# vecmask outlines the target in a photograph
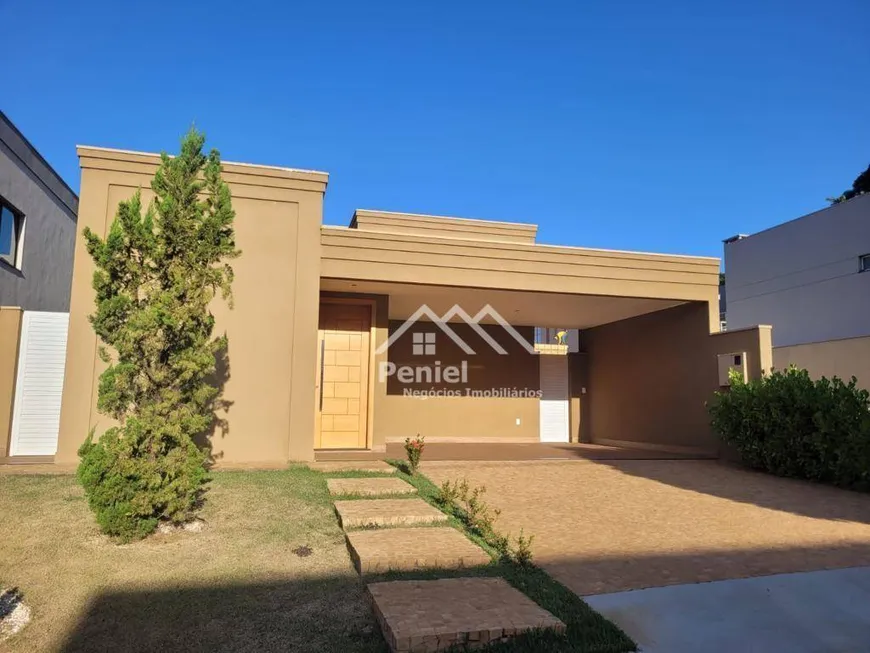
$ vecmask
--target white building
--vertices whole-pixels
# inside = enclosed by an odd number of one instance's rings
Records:
[[[860,385],[870,388],[870,195],[864,195],[749,236],[739,236],[726,240],[724,249],[726,280],[728,329],[735,329],[760,323],[773,325],[774,364],[777,369],[793,364],[807,369],[815,376],[858,377]]]

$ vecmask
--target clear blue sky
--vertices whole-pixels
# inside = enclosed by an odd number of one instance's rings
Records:
[[[844,190],[870,162],[870,4],[867,0],[595,1],[547,2],[515,1],[207,2],[207,11],[181,7],[189,2],[57,2],[0,0],[0,106],[75,190],[79,185],[75,143],[149,151],[172,150],[193,120],[228,160],[324,170],[331,174],[325,207],[325,222],[345,225],[356,207],[540,223],[541,242],[721,256],[721,240],[737,232],[753,232],[825,206],[825,198]]]

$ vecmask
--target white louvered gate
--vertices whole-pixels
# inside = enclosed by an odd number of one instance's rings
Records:
[[[540,442],[569,442],[569,396],[568,357],[563,355],[556,355],[540,354],[540,387],[542,395],[540,401]]]
[[[69,313],[24,311],[22,321],[10,451],[11,456],[52,455],[56,453],[58,436],[69,318]]]

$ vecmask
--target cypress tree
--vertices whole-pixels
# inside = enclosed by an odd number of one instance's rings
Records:
[[[152,533],[161,520],[178,523],[191,519],[199,507],[207,480],[208,448],[195,442],[213,425],[220,390],[215,379],[216,357],[227,349],[226,335],[214,337],[214,318],[208,307],[218,293],[231,307],[233,271],[228,261],[238,256],[233,233],[234,214],[229,188],[222,180],[220,156],[216,150],[204,154],[205,136],[193,129],[182,139],[179,156],[161,155],[161,163],[150,185],[155,197],[144,210],[140,191],[118,205],[117,213],[105,239],[85,228],[87,250],[97,266],[93,277],[96,311],[88,317],[101,342],[100,357],[108,365],[99,380],[98,410],[116,421],[96,441],[93,429],[80,449],[79,477],[102,531],[126,542]]]

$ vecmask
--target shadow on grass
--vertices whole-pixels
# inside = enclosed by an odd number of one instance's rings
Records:
[[[352,576],[336,576],[265,582],[172,587],[134,591],[112,591],[96,596],[87,607],[77,627],[60,649],[64,653],[74,653],[115,651],[167,653],[177,651],[213,652],[238,651],[264,652],[295,651],[322,651],[326,653],[386,653],[387,649],[363,595],[363,586]]]

